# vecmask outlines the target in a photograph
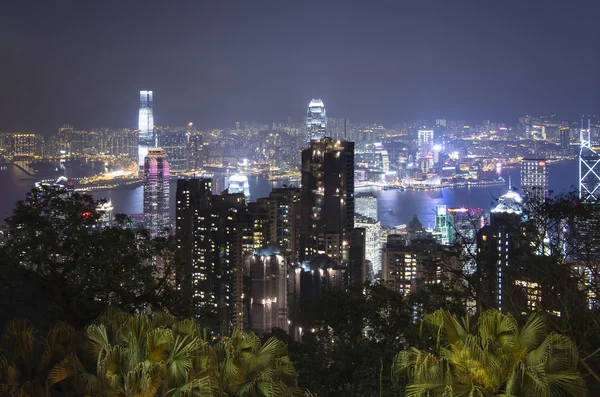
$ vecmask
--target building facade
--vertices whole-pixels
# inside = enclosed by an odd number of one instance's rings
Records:
[[[365,257],[367,261],[369,261],[372,268],[372,271],[375,276],[380,275],[382,268],[382,262],[381,255],[382,251],[381,242],[381,227],[380,222],[374,219],[358,215],[355,216],[354,226],[357,228],[363,228],[365,231]]]
[[[312,99],[310,103],[309,103],[306,120],[307,140],[310,144],[310,142],[315,139],[319,140],[324,138],[326,134],[327,121],[326,114],[326,110],[323,101],[320,99]]]
[[[355,213],[378,221],[378,207],[377,198],[374,194],[370,193],[360,193],[355,196]]]
[[[169,205],[170,189],[170,169],[166,152],[161,148],[151,148],[144,159],[143,182],[143,210],[145,227],[148,229],[152,238],[156,237],[163,234],[165,229],[170,227]]]
[[[540,201],[544,201],[548,196],[548,168],[546,159],[542,158],[524,158],[521,162],[521,179],[522,191],[528,199],[534,199]]]
[[[144,164],[144,159],[150,148],[157,145],[154,133],[153,102],[153,91],[140,91],[140,105],[138,121],[138,157],[140,166]]]
[[[311,141],[311,147],[302,151],[301,223],[301,242],[299,260],[304,261],[315,255],[326,255],[339,264],[347,259],[347,250],[349,235],[354,226],[354,143],[345,141],[335,141],[330,138]]]

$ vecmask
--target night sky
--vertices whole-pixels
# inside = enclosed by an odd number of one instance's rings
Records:
[[[139,89],[153,89],[156,125],[182,125],[190,120],[202,127],[225,127],[246,119],[263,122],[284,121],[290,116],[299,121],[312,97],[324,99],[329,116],[390,124],[416,118],[485,119],[513,122],[519,115],[556,113],[565,119],[600,110],[600,1],[555,0],[479,1],[443,0],[421,1],[244,1],[132,1],[70,1],[4,1],[0,13],[0,131],[28,131],[49,133],[62,123],[70,123],[82,128],[98,126],[136,127]]]

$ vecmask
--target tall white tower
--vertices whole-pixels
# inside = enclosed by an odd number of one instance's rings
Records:
[[[323,101],[320,99],[312,99],[308,107],[306,122],[307,134],[307,142],[316,139],[321,139],[325,137],[327,120],[326,119],[326,110]]]
[[[141,167],[144,163],[144,159],[149,150],[150,147],[155,147],[156,145],[154,133],[153,102],[153,91],[140,91],[140,104],[138,126],[139,147],[138,150],[138,163]]]

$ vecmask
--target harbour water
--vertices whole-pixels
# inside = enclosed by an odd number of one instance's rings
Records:
[[[520,187],[520,167],[502,169],[501,175],[507,182],[506,186],[498,185],[475,187],[449,188],[420,191],[383,190],[371,188],[357,189],[355,193],[372,192],[378,197],[378,214],[382,225],[391,226],[407,224],[416,214],[425,227],[433,226],[435,219],[435,206],[443,204],[452,207],[472,207],[489,209],[498,197],[507,191],[509,178],[513,187]],[[22,199],[27,191],[33,187],[34,180],[28,177],[16,168],[8,166],[0,171],[0,220],[11,214],[16,201]],[[111,200],[114,207],[114,212],[132,214],[142,212],[143,196],[143,187],[139,187],[132,189],[119,189],[111,191],[101,191],[93,194],[96,199],[105,198]],[[567,191],[576,186],[578,182],[578,162],[574,160],[549,164],[549,181],[550,189],[558,193]],[[249,180],[250,192],[250,202],[268,195],[273,186],[281,186],[281,181],[274,183],[264,177],[250,176]],[[173,213],[175,208],[175,200],[176,180],[171,180],[171,208]]]

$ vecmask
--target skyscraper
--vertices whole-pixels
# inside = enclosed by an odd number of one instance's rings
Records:
[[[374,219],[358,215],[355,218],[355,227],[365,229],[365,256],[366,260],[370,261],[374,275],[380,274],[382,267],[382,263],[381,254],[382,250],[381,243],[381,227],[380,222]]]
[[[301,223],[300,261],[304,261],[316,255],[327,255],[339,264],[346,260],[349,234],[354,226],[354,143],[345,141],[335,141],[330,138],[324,138],[320,140],[313,140],[310,147],[302,151]]]
[[[417,158],[421,159],[424,158],[431,153],[433,147],[434,133],[434,129],[418,129],[418,149]]]
[[[320,99],[312,99],[308,107],[306,122],[307,134],[307,141],[310,143],[311,140],[324,138],[326,133],[326,127],[327,123],[326,116],[326,110],[323,101]]]
[[[377,198],[374,194],[370,193],[361,193],[356,195],[355,200],[355,213],[371,218],[377,221],[378,219],[378,207]]]
[[[156,146],[154,131],[153,106],[153,91],[140,91],[140,104],[138,126],[138,140],[139,138],[138,158],[140,166],[144,164],[144,159],[150,148]]]
[[[297,263],[299,224],[300,198],[300,189],[292,186],[288,187],[274,188],[269,195],[269,211],[270,233],[270,241],[275,244],[281,247],[281,253],[293,263]]]
[[[186,300],[190,300],[192,305],[198,309],[205,305],[212,305],[213,308],[216,303],[216,295],[213,278],[216,274],[213,268],[213,254],[216,249],[212,236],[212,218],[210,213],[212,184],[211,179],[177,179],[175,236],[177,243],[177,253],[181,266],[177,274],[177,284]]]
[[[152,238],[160,235],[164,230],[170,226],[169,219],[169,186],[170,170],[166,152],[161,148],[151,148],[145,157],[144,161],[143,184],[144,188],[143,195],[143,211],[145,227],[148,229]]]
[[[569,127],[561,127],[560,130],[560,138],[562,154],[564,155],[568,155],[572,154],[572,151],[570,146],[571,142],[570,130]]]
[[[268,334],[274,328],[286,329],[288,327],[287,288],[288,262],[277,250],[270,247],[266,247],[254,253],[245,253],[244,258],[244,267],[249,270],[250,280],[250,329],[260,335]]]
[[[479,299],[483,309],[493,308],[495,309],[520,312],[517,308],[527,307],[527,302],[516,298],[520,292],[520,284],[523,282],[533,288],[533,281],[525,281],[520,277],[526,275],[519,266],[521,262],[517,259],[526,253],[528,247],[523,236],[524,231],[522,225],[523,213],[522,198],[517,192],[509,190],[506,194],[498,198],[498,205],[490,212],[490,224],[480,229],[477,238],[477,263],[481,280],[481,293]]]
[[[522,191],[528,198],[543,201],[548,197],[548,169],[546,159],[540,158],[524,158],[521,162],[521,179]]]
[[[579,170],[579,195],[581,200],[588,203],[600,204],[600,147],[593,147],[591,141],[591,133],[588,121],[588,128],[580,130],[580,141]]]

